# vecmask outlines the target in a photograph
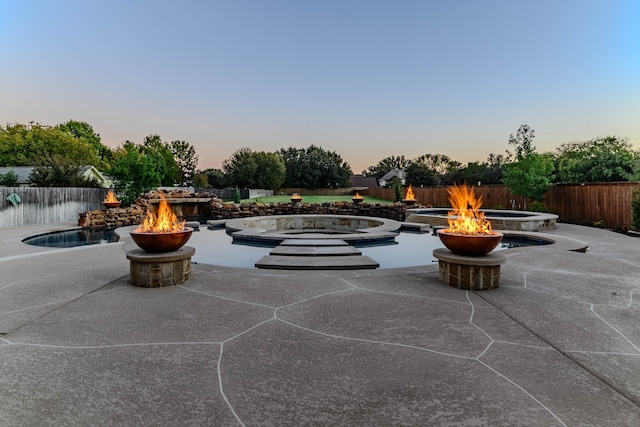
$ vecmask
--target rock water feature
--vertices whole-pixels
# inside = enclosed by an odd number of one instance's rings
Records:
[[[133,240],[139,247],[127,251],[127,257],[130,261],[130,283],[135,286],[146,287],[159,287],[176,285],[187,281],[191,276],[190,258],[195,254],[195,248],[188,246],[184,246],[191,236],[193,229],[186,227],[184,221],[180,222],[165,199],[162,197],[157,209],[149,209],[143,223],[135,230],[130,233]]]
[[[439,260],[439,279],[451,286],[471,290],[481,290],[499,287],[500,271],[500,265],[504,263],[506,259],[505,255],[492,251],[502,240],[504,234],[491,230],[491,224],[480,210],[482,203],[482,198],[476,198],[472,187],[454,185],[449,191],[449,200],[453,209],[448,216],[449,229],[438,230],[438,236],[447,249],[437,249],[433,250],[433,256]]]

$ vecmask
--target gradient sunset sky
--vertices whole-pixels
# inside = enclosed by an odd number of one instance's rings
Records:
[[[147,134],[159,134],[164,141],[185,140],[194,145],[200,160],[198,168],[220,168],[223,160],[243,146],[258,151],[272,151],[291,146],[301,148],[314,144],[339,153],[356,174],[390,155],[445,154],[461,162],[484,161],[490,153],[502,154],[508,147],[508,137],[525,123],[536,131],[534,143],[540,151],[554,151],[561,143],[613,135],[627,138],[636,148],[640,147],[640,0],[503,0],[378,1],[366,0],[87,1],[0,0],[0,124],[36,122],[55,126],[70,119],[89,122],[111,148],[129,140],[140,143]]]

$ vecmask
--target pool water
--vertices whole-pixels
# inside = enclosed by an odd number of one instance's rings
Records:
[[[253,268],[255,263],[264,256],[268,255],[272,248],[266,247],[232,244],[232,237],[226,234],[225,229],[202,229],[198,232],[194,232],[188,244],[196,248],[196,254],[191,258],[194,262],[234,267]],[[445,247],[439,238],[430,233],[421,233],[402,232],[396,238],[397,244],[377,246],[366,246],[358,247],[362,254],[370,257],[380,264],[380,268],[399,268],[426,265],[437,263],[437,259],[432,256],[433,249]],[[518,236],[506,236],[495,250],[502,250],[515,247],[537,245],[550,243],[549,241]]]
[[[31,245],[49,247],[67,248],[79,246],[118,242],[118,237],[113,229],[79,229],[68,230],[60,232],[54,232],[33,236],[22,240],[23,242]]]
[[[255,268],[255,263],[271,251],[272,247],[252,246],[232,243],[232,237],[227,234],[225,228],[211,229],[201,228],[199,231],[195,230],[187,244],[196,248],[192,261],[198,263],[244,268]],[[381,268],[401,268],[433,264],[438,262],[431,254],[434,249],[444,247],[439,238],[431,233],[421,233],[401,232],[396,238],[396,243],[390,245],[357,247],[363,254],[370,257],[379,263]],[[75,229],[67,231],[44,234],[26,238],[22,242],[34,245],[41,246],[66,248],[84,245],[109,243],[118,241],[118,237],[113,230],[99,230]],[[551,242],[529,236],[513,236],[506,236],[495,250],[501,250],[515,247],[547,244]]]

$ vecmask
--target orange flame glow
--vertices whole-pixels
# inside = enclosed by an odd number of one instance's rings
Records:
[[[111,203],[115,203],[119,202],[119,201],[112,190],[109,190],[108,194],[107,195],[104,200],[104,202]]]
[[[406,194],[404,200],[416,200],[415,196],[412,190],[412,187],[411,183],[407,189]]]
[[[185,227],[186,221],[179,221],[177,217],[173,212],[169,204],[166,200],[164,196],[160,194],[161,199],[157,209],[150,208],[144,221],[136,228],[135,232],[154,233],[171,232],[182,231]]]
[[[364,198],[360,195],[359,194],[357,191],[353,198],[354,199],[362,199]]]
[[[448,190],[449,196],[449,200],[454,210],[448,213],[449,232],[459,234],[469,235],[482,234],[492,234],[491,224],[485,217],[484,213],[479,210],[482,204],[482,197],[476,198],[473,187],[469,187],[465,184],[459,186],[455,184]]]

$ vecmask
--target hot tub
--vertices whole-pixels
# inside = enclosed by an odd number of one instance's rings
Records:
[[[555,229],[558,215],[552,214],[526,211],[482,209],[486,217],[491,223],[493,229],[500,230],[523,231],[546,231]],[[407,209],[406,214],[406,221],[409,222],[430,224],[433,227],[444,226],[448,226],[447,215],[451,210],[440,208],[418,209]]]

